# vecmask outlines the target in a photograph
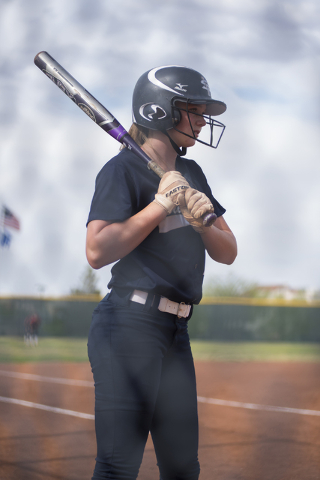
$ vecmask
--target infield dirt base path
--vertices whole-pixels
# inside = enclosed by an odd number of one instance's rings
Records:
[[[262,410],[217,405],[206,403],[199,403],[201,480],[315,480],[320,478],[320,363],[248,363],[196,362],[198,393],[201,397],[261,405]],[[0,401],[0,480],[90,480],[94,466],[95,448],[94,422],[90,419],[84,419]],[[94,415],[94,388],[11,377],[0,374],[0,396],[17,399]],[[20,372],[50,377],[92,381],[92,375],[88,364],[35,363],[31,364],[0,364],[0,371]],[[149,439],[138,480],[159,480],[152,443]],[[263,410],[264,405],[298,409],[293,413]],[[304,410],[315,411],[319,414],[302,414]]]

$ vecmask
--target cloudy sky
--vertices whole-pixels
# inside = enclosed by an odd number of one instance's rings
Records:
[[[320,3],[316,0],[183,0],[95,1],[78,0],[0,0],[0,90],[0,198],[21,221],[21,232],[14,232],[10,248],[0,248],[0,294],[66,294],[77,285],[86,264],[84,249],[87,217],[96,175],[105,162],[118,152],[119,145],[93,123],[34,66],[33,58],[41,50],[47,51],[75,77],[129,129],[131,122],[131,96],[136,81],[143,72],[155,66],[172,64],[185,65],[200,71],[207,79],[214,97],[227,103],[227,112],[220,119],[228,126],[217,151],[201,145],[189,150],[188,155],[201,165],[216,197],[227,209],[225,218],[238,239],[239,256],[231,267],[207,262],[206,278],[226,275],[230,272],[247,280],[267,284],[287,284],[293,287],[320,288],[319,262],[320,228],[320,153],[319,116]],[[97,271],[100,289],[106,293],[110,267]]]

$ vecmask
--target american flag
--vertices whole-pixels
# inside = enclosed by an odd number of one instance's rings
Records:
[[[3,206],[2,216],[3,220],[3,225],[9,227],[13,228],[17,230],[20,230],[20,222],[6,206]]]

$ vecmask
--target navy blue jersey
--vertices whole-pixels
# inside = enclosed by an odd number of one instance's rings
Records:
[[[205,262],[205,249],[200,234],[195,231],[184,218],[178,207],[163,220],[146,238],[137,248],[116,263],[111,270],[112,276],[107,288],[117,288],[136,289],[156,293],[177,302],[183,302],[193,304],[199,304],[202,296],[202,287]],[[121,222],[134,215],[140,211],[153,201],[161,179],[142,162],[135,154],[124,148],[118,155],[105,164],[97,176],[95,190],[88,219],[88,223],[93,220],[104,220],[110,222]],[[177,157],[176,168],[187,180],[192,187],[206,194],[212,202],[215,212],[219,216],[223,215],[225,210],[215,199],[201,169],[195,161]]]

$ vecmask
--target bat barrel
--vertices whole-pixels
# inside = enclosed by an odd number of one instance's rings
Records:
[[[41,70],[83,111],[96,123],[105,131],[111,135],[112,137],[121,142],[122,138],[127,132],[109,111],[96,99],[72,76],[57,62],[46,52],[42,51],[35,56],[34,62],[37,67]]]
[[[123,144],[141,158],[147,164],[152,161],[128,134],[128,133],[113,115],[94,97],[72,76],[55,60],[47,52],[43,51],[35,55],[34,63],[49,78],[83,111],[106,132],[119,142]],[[155,173],[159,175],[160,171]],[[155,169],[150,166],[151,169]]]

